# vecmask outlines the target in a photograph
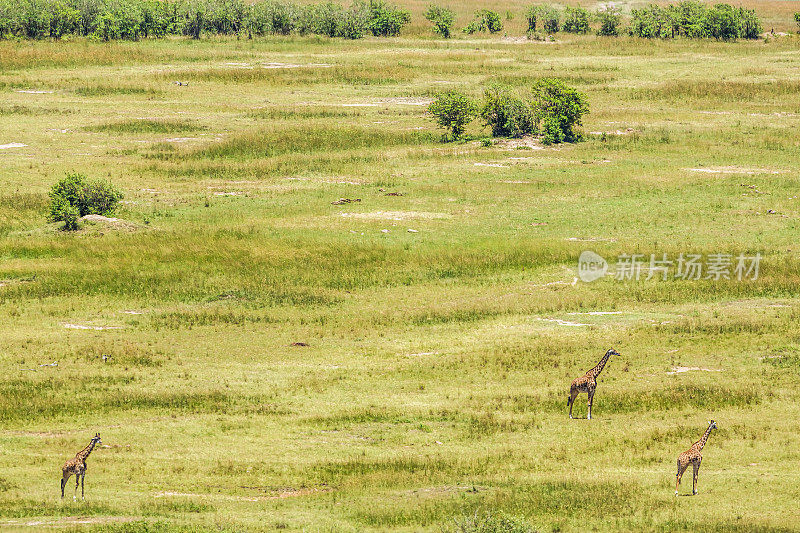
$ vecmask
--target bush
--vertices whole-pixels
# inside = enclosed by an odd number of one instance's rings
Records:
[[[632,17],[630,27],[630,34],[637,37],[650,38],[660,38],[672,36],[672,29],[671,18],[666,10],[655,4],[650,4],[644,8],[632,10]]]
[[[528,26],[527,33],[534,33],[536,30],[538,15],[538,6],[532,6],[527,9],[526,14],[526,18]]]
[[[410,12],[391,5],[387,4],[382,0],[370,0],[369,8],[370,10],[370,17],[368,25],[370,30],[374,36],[398,36],[403,26],[409,23],[411,17]]]
[[[741,21],[739,37],[747,39],[759,39],[763,31],[763,27],[760,20],[756,15],[754,10],[749,10],[742,8],[738,8],[739,16]]]
[[[493,34],[503,30],[503,24],[500,15],[493,11],[484,9],[476,12],[474,20],[463,29],[464,32],[470,34],[486,30]]]
[[[527,134],[535,134],[536,126],[536,117],[531,105],[524,99],[513,93],[508,88],[497,85],[493,85],[484,91],[484,101],[481,111],[481,115],[487,125],[491,128],[493,136],[520,137]]]
[[[88,180],[85,175],[75,173],[69,173],[55,184],[49,192],[50,204],[49,220],[54,221],[65,221],[64,228],[70,230],[77,229],[77,219],[88,214],[95,214],[106,215],[112,213],[123,196],[122,192],[109,182],[102,180]]]
[[[564,21],[561,29],[566,32],[580,34],[585,34],[589,33],[590,29],[589,21],[590,15],[588,11],[581,7],[572,7],[566,6],[564,14]]]
[[[574,128],[580,125],[582,116],[589,112],[589,108],[584,96],[575,89],[568,86],[556,79],[544,79],[537,82],[533,88],[535,110],[537,119],[542,121],[545,135],[544,140],[545,144],[576,141],[580,139],[580,135]]]
[[[798,27],[798,32],[800,32],[800,12],[796,12],[795,14],[794,12],[794,19]]]
[[[717,4],[711,9],[707,11],[707,26],[709,30],[708,34],[716,39],[728,41],[736,39],[740,35],[741,29],[741,20],[737,13],[737,9],[727,4]]]
[[[363,2],[355,1],[349,8],[342,11],[337,28],[337,36],[347,39],[359,39],[363,37],[368,28],[369,16],[369,8]]]
[[[605,9],[597,12],[596,16],[600,23],[600,27],[597,32],[598,35],[605,36],[618,36],[621,23],[621,13],[613,7],[608,7]]]
[[[426,19],[433,23],[434,29],[433,27],[434,32],[445,38],[449,38],[451,36],[451,32],[454,21],[455,15],[453,11],[449,9],[434,5],[430,5],[424,15]]]
[[[455,91],[451,91],[446,93],[438,95],[434,101],[429,105],[428,110],[435,118],[438,125],[448,130],[453,139],[458,139],[464,132],[466,125],[470,122],[477,116],[478,110],[476,103],[469,97],[461,93]]]
[[[79,213],[77,208],[69,203],[64,197],[58,196],[55,197],[51,196],[50,210],[48,218],[52,222],[63,221],[64,223],[63,230],[72,231],[79,229],[78,221]]]
[[[542,30],[546,33],[552,34],[560,31],[560,11],[552,5],[540,5],[535,8],[538,14],[537,18],[542,24]]]

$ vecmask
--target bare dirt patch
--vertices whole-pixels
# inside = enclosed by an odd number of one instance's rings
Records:
[[[352,218],[366,220],[394,220],[396,221],[412,219],[447,219],[453,216],[447,213],[428,212],[406,211],[375,211],[364,213],[341,213],[340,216],[347,218]]]
[[[749,175],[758,174],[780,174],[788,171],[782,170],[778,170],[758,168],[749,168],[733,166],[711,166],[713,167],[695,168],[689,168],[685,170],[693,172],[713,174],[745,174]]]
[[[0,149],[4,149],[21,148],[29,146],[27,145],[22,143],[18,143],[14,142],[16,143],[12,143],[4,144],[0,145]]]
[[[692,367],[676,366],[678,367],[673,367],[672,371],[665,372],[666,374],[671,375],[693,371],[716,372],[722,372],[722,369],[712,369],[700,367]]]
[[[0,528],[7,527],[30,527],[34,528],[51,527],[63,527],[80,525],[101,524],[116,522],[129,522],[140,519],[137,517],[100,516],[68,516],[57,518],[42,518],[0,522]]]
[[[101,326],[87,325],[68,323],[64,323],[63,327],[67,329],[88,330],[93,330],[98,331],[105,330],[122,329],[124,326]]]
[[[509,168],[509,166],[498,163],[483,163],[477,162],[479,163],[474,163],[474,166],[490,167],[499,168]]]
[[[433,99],[427,98],[405,97],[391,97],[365,102],[356,102],[339,104],[343,107],[377,107],[385,105],[401,105],[426,106],[433,102]]]
[[[551,322],[555,323],[558,325],[564,326],[577,327],[590,326],[590,324],[584,323],[574,322],[561,319],[549,318],[537,318],[537,320]]]
[[[137,229],[139,226],[123,219],[94,214],[90,214],[80,218],[81,221],[101,225],[110,229],[119,230],[126,230],[131,231]]]
[[[542,150],[545,148],[541,143],[538,138],[531,136],[526,136],[515,139],[500,139],[495,142],[495,146],[501,149],[512,150]]]

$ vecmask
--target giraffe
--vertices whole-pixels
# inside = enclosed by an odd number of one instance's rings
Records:
[[[588,394],[588,414],[587,419],[591,420],[591,414],[594,394],[596,387],[596,379],[603,369],[611,355],[621,355],[612,348],[606,352],[597,365],[588,371],[582,376],[576,379],[571,383],[570,390],[570,396],[568,400],[569,412],[569,418],[572,419],[572,410],[575,399],[580,393],[585,392]]]
[[[82,500],[84,497],[84,483],[86,467],[86,460],[96,445],[101,443],[101,438],[97,432],[89,443],[84,449],[77,453],[75,457],[67,461],[62,468],[61,493],[61,497],[64,498],[64,490],[67,482],[74,473],[76,480],[75,493],[77,492],[78,485],[80,484],[82,495],[81,493]],[[77,499],[75,494],[73,500]]]
[[[697,495],[697,488],[696,490],[699,469],[702,461],[702,457],[701,453],[705,445],[712,430],[717,428],[716,422],[711,420],[707,429],[704,433],[700,440],[694,443],[689,449],[678,456],[677,463],[676,486],[675,495],[678,496],[678,488],[683,474],[691,463],[693,467],[693,495]]]

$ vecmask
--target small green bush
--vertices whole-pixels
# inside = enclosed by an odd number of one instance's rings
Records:
[[[464,132],[466,125],[476,117],[478,112],[477,104],[469,97],[461,93],[454,91],[449,92],[438,95],[434,101],[430,104],[428,110],[435,118],[438,125],[448,130],[453,139],[458,139]]]
[[[562,25],[562,29],[564,32],[580,34],[587,34],[590,30],[590,13],[585,9],[581,7],[574,7],[566,6],[564,14],[564,21]]]
[[[65,221],[64,229],[71,230],[77,229],[78,218],[89,214],[107,215],[111,213],[123,197],[122,192],[109,182],[102,180],[88,180],[85,175],[77,173],[69,173],[55,184],[54,184],[49,193],[50,203],[50,209],[48,218],[52,221]]]
[[[435,5],[430,5],[424,15],[426,19],[433,23],[433,31],[445,38],[450,38],[455,17],[455,13],[448,8],[442,7]]]
[[[61,196],[51,196],[50,210],[48,218],[52,222],[63,221],[64,223],[63,229],[69,231],[73,231],[78,229],[78,223],[79,213],[78,208],[70,204],[68,200]]]
[[[370,30],[374,36],[398,36],[403,26],[409,23],[411,18],[410,12],[388,4],[381,0],[370,0],[369,8],[370,10],[370,19],[368,25]]]
[[[484,91],[484,101],[481,111],[481,115],[487,125],[491,128],[493,136],[516,137],[535,133],[536,127],[536,119],[534,111],[529,102],[514,93],[508,88],[497,85],[493,85]]]
[[[496,12],[486,9],[476,11],[474,20],[463,29],[464,33],[471,34],[487,30],[492,34],[502,31],[503,25],[500,15]]]
[[[560,21],[561,13],[557,8],[551,5],[540,5],[535,8],[538,14],[537,18],[542,24],[542,30],[546,33],[551,34],[559,32],[560,28]]]
[[[795,14],[794,12],[794,19],[798,27],[798,31],[800,34],[800,12],[796,12]]]
[[[578,141],[581,135],[574,129],[581,124],[582,116],[589,112],[588,105],[584,96],[575,89],[556,79],[544,79],[537,82],[533,87],[534,103],[537,119],[542,121],[545,135],[543,142],[547,144]]]
[[[596,16],[600,23],[600,28],[598,29],[597,34],[603,36],[618,36],[622,20],[621,13],[616,9],[612,7],[608,7],[605,9],[597,12]]]
[[[527,33],[535,33],[538,20],[538,6],[530,6],[526,11],[526,18],[528,25]]]

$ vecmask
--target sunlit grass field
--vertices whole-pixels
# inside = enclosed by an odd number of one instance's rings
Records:
[[[523,42],[515,35],[437,40],[421,31],[408,37],[351,42],[301,37],[242,40],[0,43],[0,144],[25,144],[0,150],[0,525],[4,530],[53,528],[107,531],[448,531],[466,517],[505,512],[541,531],[795,531],[800,519],[800,332],[800,158],[800,39],[789,35],[757,42],[661,41],[563,36],[555,43]],[[478,97],[492,81],[523,88],[543,77],[559,77],[584,92],[592,109],[584,121],[585,142],[570,146],[480,142],[489,132],[473,122],[466,141],[446,144],[425,110],[432,95],[454,88]],[[578,255],[590,249],[614,263],[620,254],[745,254],[762,256],[758,280],[576,281]],[[74,234],[46,221],[47,189],[69,170],[109,179],[126,193],[114,224],[90,224]],[[61,467],[97,432],[104,442],[88,459],[85,502],[59,498]],[[569,382],[595,364],[610,346],[621,352],[602,373],[590,422],[583,395],[576,402],[576,421],[566,418]],[[698,439],[712,417],[719,427],[705,448],[697,497],[691,495],[691,468],[674,497],[676,457]],[[768,16],[784,20],[784,1]]]

